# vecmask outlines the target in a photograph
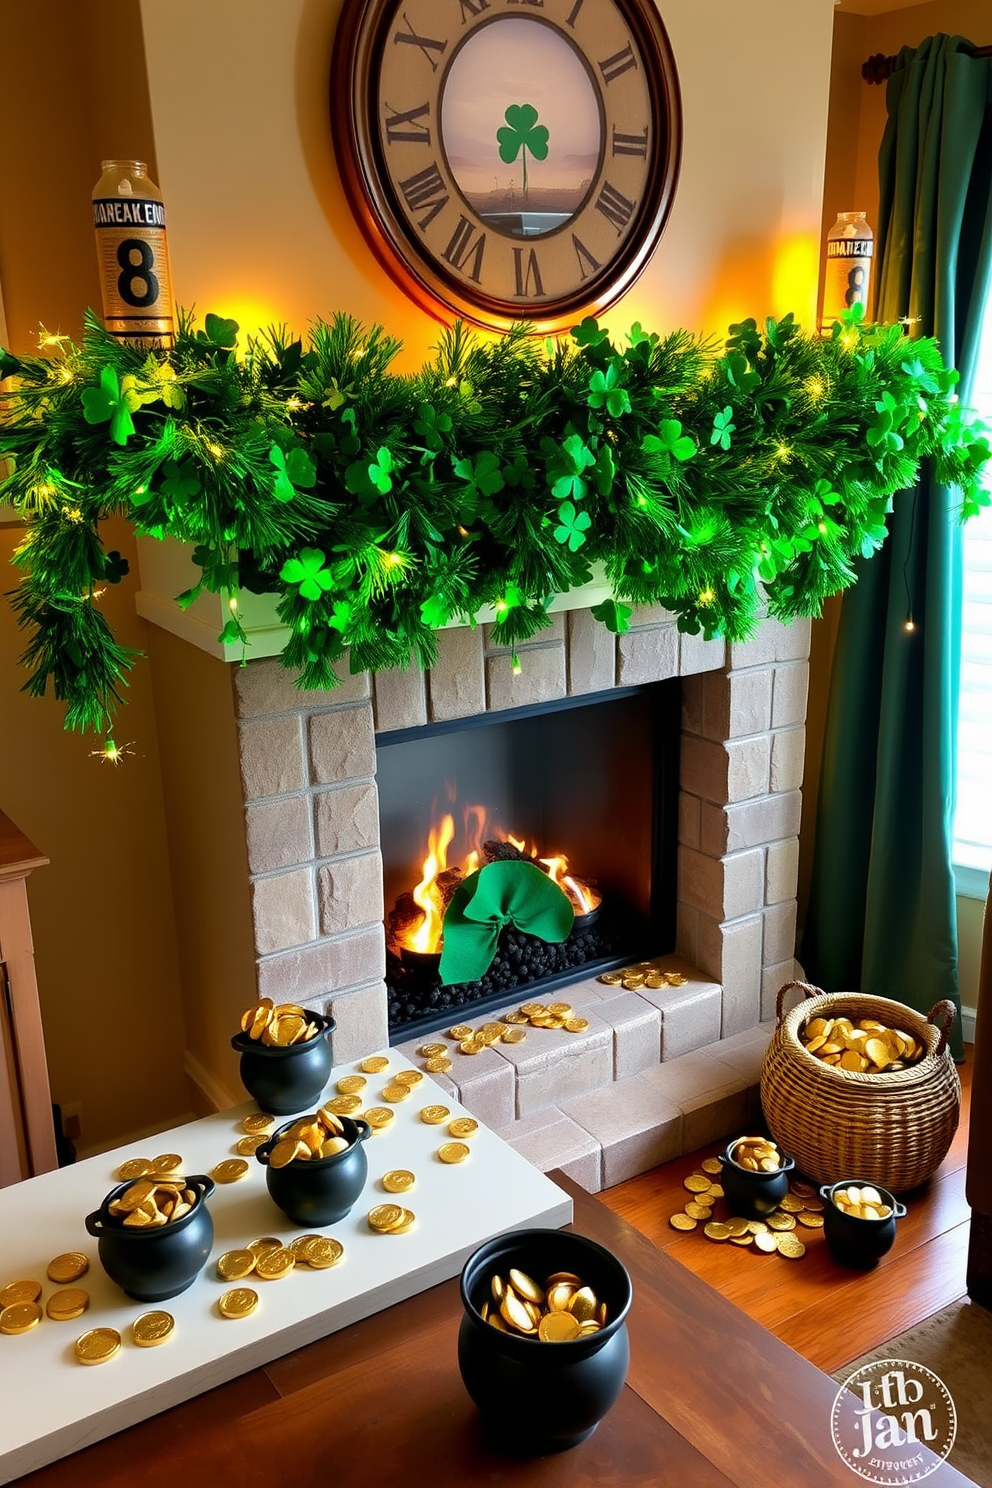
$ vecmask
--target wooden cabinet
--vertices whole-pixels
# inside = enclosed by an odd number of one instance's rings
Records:
[[[31,872],[49,862],[7,817],[0,811],[0,1187],[57,1167],[54,1127],[28,905],[26,881]]]

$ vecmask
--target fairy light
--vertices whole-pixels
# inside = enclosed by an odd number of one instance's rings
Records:
[[[859,338],[856,330],[848,329],[843,332],[840,337],[840,341],[845,350],[851,350],[857,343]]]
[[[238,608],[238,599],[233,595],[228,598],[228,607],[232,614],[237,612]]]
[[[452,375],[445,381],[445,386],[449,388],[454,388],[458,386],[458,380],[457,376]]]
[[[828,531],[827,526],[825,522],[821,520],[817,525],[818,532],[822,535],[826,535]]]
[[[910,633],[914,632],[916,628],[914,619],[910,613],[905,622],[904,627],[905,632]]]
[[[496,601],[494,608],[496,612],[500,614],[505,613],[509,608],[505,600],[501,600]]]
[[[217,460],[223,458],[224,452],[223,448],[215,442],[208,442],[206,447],[209,453]]]
[[[83,519],[83,515],[81,509],[77,506],[64,508],[62,514],[64,520],[73,524],[79,524]]]
[[[384,554],[383,560],[385,568],[394,568],[402,565],[404,560],[402,554],[394,551]]]
[[[518,656],[514,653],[512,657],[512,672],[514,676],[519,676],[523,670]]]
[[[780,460],[786,460],[790,458],[792,454],[792,448],[781,442],[777,447],[775,451],[776,458]]]
[[[296,412],[302,409],[304,405],[301,399],[298,396],[294,395],[286,400],[286,409],[291,412]]]
[[[118,766],[122,763],[124,757],[133,753],[129,742],[119,747],[113,738],[109,735],[102,749],[90,751],[90,757],[97,758],[103,763],[108,763]]]
[[[146,494],[147,488],[145,485],[141,485],[137,487],[133,493],[133,498],[138,498]]]
[[[715,591],[710,587],[705,587],[699,594],[697,598],[698,604],[702,606],[708,606],[714,603],[716,596]]]
[[[811,401],[818,401],[825,396],[827,389],[826,381],[822,376],[814,375],[807,379],[804,386],[806,392]]]
[[[41,323],[39,327],[38,344],[40,350],[59,348],[71,339],[68,335],[59,333],[49,333]]]

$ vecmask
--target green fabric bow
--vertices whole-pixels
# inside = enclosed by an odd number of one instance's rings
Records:
[[[500,933],[507,925],[555,944],[565,940],[573,927],[574,914],[567,896],[541,869],[527,861],[499,861],[486,866],[463,881],[450,901],[444,919],[440,976],[442,985],[478,980],[486,973],[497,952]]]

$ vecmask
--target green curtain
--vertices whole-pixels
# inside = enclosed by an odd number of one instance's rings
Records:
[[[857,989],[906,1002],[924,1013],[941,997],[959,1005],[954,881],[950,856],[955,771],[961,599],[961,532],[954,493],[925,477],[913,491],[898,494],[882,551],[861,566],[857,583],[844,598],[829,699],[811,891],[800,955],[809,978],[829,990]],[[879,155],[880,198],[876,261],[879,321],[907,320],[909,334],[937,335],[945,357],[962,373],[962,399],[967,402],[992,268],[992,59],[968,56],[966,41],[941,35],[901,52],[887,88],[888,120]],[[953,1047],[957,1058],[963,1054],[959,1017]]]

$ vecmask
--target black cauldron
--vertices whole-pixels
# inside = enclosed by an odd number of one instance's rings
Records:
[[[288,1123],[281,1127],[256,1150],[255,1157],[266,1169],[266,1182],[269,1193],[277,1207],[296,1224],[302,1227],[324,1226],[337,1222],[348,1214],[362,1191],[367,1178],[368,1166],[363,1144],[371,1134],[372,1128],[364,1119],[341,1116],[343,1135],[350,1144],[346,1149],[327,1157],[294,1160],[284,1167],[273,1168],[269,1161],[272,1149],[294,1123]]]
[[[87,1232],[98,1239],[99,1258],[106,1272],[129,1296],[142,1303],[156,1303],[177,1296],[192,1284],[210,1255],[214,1237],[213,1221],[205,1202],[216,1186],[210,1176],[184,1176],[183,1185],[197,1193],[196,1201],[188,1214],[176,1221],[152,1228],[124,1227],[122,1221],[109,1213],[109,1205],[133,1185],[133,1181],[120,1184],[109,1193],[98,1210],[85,1218]]]
[[[853,1186],[859,1188],[866,1186],[866,1180],[849,1178],[821,1187],[819,1191],[825,1205],[823,1216],[825,1240],[833,1257],[839,1264],[858,1269],[868,1269],[892,1248],[896,1233],[896,1221],[905,1217],[907,1210],[891,1193],[875,1184],[871,1184],[890,1211],[889,1216],[883,1219],[863,1218],[846,1213],[837,1207],[833,1197],[835,1192]]]
[[[755,1172],[742,1167],[734,1160],[735,1139],[718,1158],[722,1168],[721,1181],[727,1206],[731,1214],[754,1220],[762,1219],[773,1213],[788,1192],[788,1174],[796,1168],[792,1157],[784,1157],[779,1168],[770,1172]]]
[[[629,1366],[629,1343],[625,1321],[633,1296],[630,1279],[622,1264],[599,1244],[575,1233],[546,1229],[534,1229],[501,1235],[485,1243],[467,1260],[459,1282],[464,1312],[458,1336],[458,1361],[463,1381],[486,1425],[504,1448],[533,1456],[568,1449],[589,1437],[619,1397]],[[539,1282],[559,1270],[572,1271],[607,1305],[607,1323],[599,1332],[572,1342],[554,1343],[498,1330],[482,1319],[479,1307],[491,1298],[490,1285],[494,1273],[505,1278],[511,1266],[522,1270]]]
[[[267,1046],[242,1032],[232,1037],[232,1047],[240,1053],[240,1077],[246,1089],[263,1111],[276,1115],[288,1115],[300,1112],[315,1104],[326,1084],[332,1068],[332,1056],[329,1036],[336,1026],[333,1018],[308,1010],[307,1019],[319,1026],[321,1032],[308,1040],[284,1047]]]

